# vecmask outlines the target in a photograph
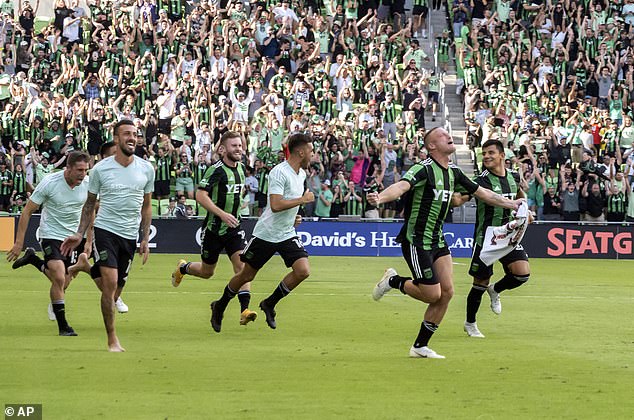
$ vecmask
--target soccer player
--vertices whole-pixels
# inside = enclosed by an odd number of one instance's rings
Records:
[[[139,252],[145,264],[149,256],[149,249],[148,245],[152,213],[151,198],[154,182],[154,170],[150,163],[134,155],[136,144],[136,128],[132,121],[123,119],[114,126],[114,141],[117,145],[115,155],[102,160],[93,167],[90,174],[88,197],[82,211],[80,223],[76,233],[67,237],[62,244],[62,253],[67,254],[75,248],[94,220],[94,242],[95,264],[100,272],[101,308],[108,339],[108,349],[112,352],[124,352],[115,331],[114,299],[117,286],[121,286],[126,282],[134,255],[138,233],[140,227],[141,238]],[[94,217],[97,198],[99,194],[99,213]]]
[[[76,264],[70,266],[67,270],[70,276],[73,278],[81,271],[91,275],[97,286],[101,289],[101,282],[99,269],[95,266],[90,266],[89,257],[91,254],[91,249],[78,255]],[[121,284],[118,284],[115,294],[115,307],[119,313],[126,313],[130,310],[128,306],[121,297],[122,290],[125,283]],[[103,143],[100,149],[100,161],[115,154],[117,146],[114,142]],[[98,212],[99,203],[96,204],[96,211]]]
[[[373,299],[378,300],[392,288],[398,289],[403,293],[428,304],[418,335],[409,353],[410,357],[445,358],[427,346],[430,340],[444,316],[453,293],[453,270],[451,254],[443,236],[442,227],[450,206],[453,193],[458,185],[464,188],[467,192],[492,205],[515,209],[519,206],[520,200],[513,201],[491,191],[482,188],[465,176],[461,170],[450,163],[450,157],[455,151],[452,137],[442,128],[436,127],[427,132],[424,138],[424,143],[429,154],[429,158],[412,166],[402,179],[379,193],[373,192],[369,193],[367,199],[373,205],[377,206],[404,196],[405,222],[397,238],[401,243],[402,252],[414,278],[399,276],[393,268],[388,269],[373,291]]]
[[[57,321],[60,336],[73,336],[77,335],[65,318],[65,290],[72,279],[67,273],[67,268],[76,261],[78,253],[91,250],[91,239],[85,240],[82,235],[71,250],[65,256],[61,251],[62,241],[70,234],[74,233],[79,225],[82,208],[86,200],[88,192],[88,180],[87,173],[90,156],[83,152],[75,151],[68,154],[66,170],[46,176],[35,188],[20,217],[14,245],[7,255],[7,261],[16,261],[13,265],[14,269],[30,264],[46,275],[51,282],[50,295],[54,317],[50,317]],[[32,248],[27,248],[23,256],[18,259],[23,247],[25,235],[31,215],[41,207],[41,215],[39,233],[44,260],[38,257]]]
[[[314,194],[304,189],[304,183],[306,176],[304,169],[308,168],[313,154],[312,138],[305,134],[297,133],[289,136],[287,143],[289,158],[272,169],[269,175],[268,200],[267,206],[255,226],[253,236],[241,254],[241,259],[244,263],[242,270],[233,277],[225,288],[221,298],[211,303],[211,324],[214,331],[220,332],[224,312],[229,302],[243,286],[253,280],[258,272],[277,251],[282,257],[287,267],[291,267],[292,271],[286,275],[272,294],[258,305],[266,317],[267,326],[276,329],[276,304],[309,276],[310,270],[307,253],[294,228],[301,222],[301,217],[297,215],[299,206],[314,201]]]
[[[493,271],[493,266],[488,266],[483,263],[480,256],[486,231],[489,226],[502,226],[510,221],[511,210],[493,206],[476,197],[477,206],[474,239],[475,246],[470,266],[469,273],[474,279],[472,287],[467,297],[465,331],[470,337],[485,338],[479,330],[476,321],[476,317],[481,301],[483,293],[487,291],[491,300],[491,310],[496,314],[500,314],[502,310],[499,294],[503,291],[516,288],[526,283],[530,275],[528,257],[520,243],[510,253],[500,259],[506,276],[494,284],[489,284]],[[520,183],[519,173],[505,169],[504,145],[498,140],[488,140],[482,145],[483,165],[485,170],[474,180],[480,187],[498,193],[507,198],[513,200],[526,197],[519,187]],[[468,201],[470,197],[463,195],[463,201]]]
[[[176,269],[172,274],[172,286],[178,287],[186,274],[207,279],[214,275],[220,252],[224,249],[232,262],[234,273],[240,272],[244,265],[240,259],[240,253],[246,246],[245,233],[240,226],[240,212],[241,194],[246,179],[244,166],[241,162],[243,153],[241,134],[229,130],[222,135],[219,145],[219,153],[222,157],[218,162],[208,168],[200,182],[196,196],[198,203],[205,208],[208,212],[203,224],[204,228],[201,251],[201,262],[188,262],[184,260],[179,261]],[[241,309],[240,326],[256,319],[257,314],[248,309],[250,301],[250,283],[246,283],[240,289],[238,293]]]

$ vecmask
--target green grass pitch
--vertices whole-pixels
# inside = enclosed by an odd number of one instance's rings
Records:
[[[631,418],[634,411],[634,261],[533,259],[531,280],[522,288],[502,294],[503,312],[499,317],[491,313],[485,294],[477,323],[487,339],[469,339],[462,330],[466,294],[471,286],[465,259],[455,259],[455,295],[445,319],[430,345],[447,360],[409,359],[408,352],[422,319],[423,304],[393,292],[377,303],[370,298],[372,287],[388,265],[404,273],[407,266],[401,258],[341,258],[311,257],[312,276],[278,306],[278,330],[269,330],[262,317],[245,327],[238,325],[239,309],[237,298],[228,308],[220,335],[213,333],[209,324],[209,302],[220,294],[230,275],[229,261],[222,256],[216,275],[208,281],[187,277],[177,290],[168,281],[178,256],[152,255],[147,266],[141,266],[137,259],[123,296],[131,312],[117,316],[118,333],[126,354],[109,354],[99,308],[99,294],[88,276],[82,274],[71,284],[66,297],[68,318],[79,337],[58,337],[55,323],[47,320],[48,282],[30,266],[13,272],[6,262],[0,263],[0,403],[43,403],[44,419],[291,419],[306,418],[387,419]],[[253,285],[252,310],[277,284],[286,270],[277,256],[260,273]]]

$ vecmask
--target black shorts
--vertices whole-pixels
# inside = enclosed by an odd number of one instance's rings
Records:
[[[8,211],[11,206],[11,196],[9,195],[0,195],[0,208],[5,209]]]
[[[159,181],[155,181],[154,186],[154,193],[156,197],[165,197],[170,195],[170,180],[161,180]]]
[[[478,279],[483,280],[490,279],[493,274],[493,265],[487,266],[480,260],[480,253],[482,249],[481,245],[476,245],[474,249],[469,271],[470,275]],[[503,267],[506,274],[510,273],[508,267],[511,263],[518,261],[528,261],[528,256],[521,244],[518,244],[516,248],[508,254],[499,260]]]
[[[428,15],[429,10],[427,6],[420,6],[414,5],[413,7],[412,14],[415,16],[421,16],[425,19]]]
[[[451,255],[449,248],[445,246],[441,248],[437,248],[432,250],[424,250],[411,244],[408,240],[404,240],[401,245],[403,255],[409,267],[413,277],[413,284],[420,284],[432,285],[440,283],[433,271],[433,263],[439,258],[447,255]]]
[[[259,193],[256,193],[258,205],[258,208],[265,208],[267,204],[268,197],[267,194],[262,193],[258,192]]]
[[[130,270],[136,248],[136,241],[124,238],[106,230],[94,227],[94,243],[93,250],[96,267],[108,267],[118,269],[118,283],[120,287],[127,281],[127,277]]]
[[[66,268],[77,263],[78,255],[83,252],[85,244],[85,239],[83,239],[79,245],[73,250],[69,256],[62,255],[61,250],[62,241],[53,239],[41,239],[40,243],[44,256],[45,264],[52,260],[58,260],[63,261]]]
[[[439,102],[439,93],[437,92],[428,92],[428,100],[432,102],[430,103],[434,103],[438,104]]]
[[[101,146],[100,142],[98,141],[93,140],[88,142],[87,146],[87,150],[90,156],[96,156],[100,154]]]
[[[205,263],[211,265],[216,264],[219,258],[220,253],[224,249],[229,259],[235,252],[242,251],[246,246],[245,232],[241,229],[231,229],[225,234],[221,236],[213,233],[207,229],[204,229],[202,234],[201,255],[201,260]]]
[[[256,237],[252,237],[243,251],[241,255],[241,261],[247,263],[254,268],[258,270],[264,266],[276,252],[282,257],[285,263],[286,267],[291,267],[294,262],[302,258],[307,258],[308,254],[305,249],[301,241],[298,237],[294,237],[279,243],[274,243],[262,240]]]

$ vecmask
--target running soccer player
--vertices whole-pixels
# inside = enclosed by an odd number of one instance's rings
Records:
[[[276,304],[309,276],[310,270],[307,253],[294,228],[302,221],[298,213],[299,206],[315,201],[313,193],[303,188],[306,175],[304,169],[308,168],[313,154],[312,138],[305,134],[297,133],[289,136],[287,146],[290,155],[288,160],[276,165],[269,174],[268,201],[267,206],[255,226],[253,236],[241,254],[241,259],[244,263],[242,270],[233,277],[225,288],[222,296],[219,300],[211,302],[211,324],[214,331],[220,332],[224,312],[229,302],[244,285],[252,281],[260,270],[277,251],[282,257],[287,267],[291,267],[292,271],[286,275],[272,294],[261,302],[259,306],[266,316],[267,325],[272,329],[276,328]]]
[[[67,270],[70,276],[73,278],[81,271],[91,275],[97,286],[101,291],[101,282],[99,269],[95,266],[91,266],[89,259],[91,255],[91,250],[79,254],[76,260],[76,264],[70,266]],[[125,283],[118,285],[115,294],[115,307],[119,313],[126,313],[130,310],[128,306],[121,297],[123,287]],[[115,154],[116,148],[117,145],[113,142],[103,143],[100,149],[100,161]],[[98,202],[95,210],[98,212]]]
[[[83,234],[74,247],[65,256],[61,251],[62,242],[69,234],[73,234],[79,225],[82,208],[88,195],[88,180],[87,173],[90,156],[83,152],[76,151],[69,153],[66,170],[46,176],[37,186],[30,197],[20,217],[14,245],[7,255],[7,261],[14,261],[13,270],[30,264],[46,275],[51,282],[50,295],[53,315],[48,317],[57,321],[59,336],[73,336],[77,335],[65,318],[65,291],[72,279],[67,273],[67,268],[76,262],[78,253],[89,251],[91,247],[91,239],[85,240]],[[23,256],[18,258],[23,248],[25,235],[31,215],[41,207],[39,233],[41,246],[44,253],[44,260],[38,257],[33,248],[27,248]]]
[[[492,205],[513,209],[519,206],[520,200],[513,201],[491,191],[481,188],[467,177],[460,169],[450,163],[450,157],[455,151],[452,137],[442,128],[437,127],[430,130],[424,137],[424,143],[430,157],[412,166],[401,180],[379,193],[373,192],[368,194],[367,200],[375,206],[392,201],[404,195],[405,222],[397,238],[401,243],[402,252],[414,278],[399,276],[393,268],[388,268],[373,292],[373,298],[378,301],[392,288],[397,289],[415,299],[420,300],[428,304],[418,335],[409,353],[410,357],[437,358],[445,358],[428,347],[428,343],[444,316],[453,293],[453,270],[451,254],[442,232],[443,223],[450,207],[453,193],[457,186],[464,188],[467,192]]]
[[[108,339],[108,349],[112,352],[125,352],[118,339],[115,328],[114,299],[117,286],[122,286],[126,282],[134,255],[139,228],[141,235],[139,254],[143,256],[143,265],[149,257],[149,237],[152,211],[151,198],[154,182],[154,170],[150,163],[134,155],[136,144],[136,128],[131,120],[121,120],[114,127],[114,141],[117,145],[115,155],[105,159],[96,164],[91,171],[88,196],[82,211],[80,223],[76,233],[67,237],[62,244],[62,253],[67,254],[75,248],[94,220],[94,249],[95,265],[99,270],[100,278],[98,286],[102,292],[101,307]],[[97,200],[99,194],[99,213],[94,217]]]
[[[514,289],[526,283],[530,275],[528,257],[521,244],[517,245],[511,252],[499,260],[503,267],[505,274],[503,278],[494,284],[489,284],[493,271],[493,266],[488,266],[481,261],[480,256],[486,231],[489,226],[502,226],[510,221],[511,211],[507,209],[492,206],[476,197],[477,206],[474,239],[475,246],[470,266],[469,273],[474,279],[472,287],[467,297],[465,331],[470,337],[485,338],[479,330],[476,321],[476,315],[480,306],[483,293],[487,291],[491,300],[491,309],[496,315],[501,313],[502,307],[499,295],[502,291]],[[474,180],[480,187],[496,192],[509,199],[513,200],[526,197],[520,187],[520,178],[517,172],[506,170],[504,147],[500,140],[488,140],[482,145],[483,163],[485,170]],[[468,201],[471,197],[463,195],[463,201]]]
[[[246,178],[244,166],[241,161],[243,155],[241,134],[229,130],[222,135],[219,145],[219,153],[222,157],[219,161],[207,169],[199,184],[196,199],[208,212],[203,224],[204,229],[201,250],[201,262],[188,262],[182,259],[178,262],[176,270],[172,274],[172,286],[178,287],[186,274],[207,279],[213,276],[221,250],[225,250],[233,266],[234,273],[240,272],[244,265],[240,258],[240,253],[246,246],[245,233],[240,226],[240,213],[241,193],[244,187]],[[250,290],[250,283],[245,283],[237,293],[241,308],[240,325],[244,325],[256,319],[257,314],[248,309],[251,297]]]

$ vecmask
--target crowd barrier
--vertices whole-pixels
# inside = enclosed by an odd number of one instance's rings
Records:
[[[570,258],[634,259],[633,252],[634,226],[625,224],[610,224],[596,225],[568,223],[543,223],[530,225],[522,244],[531,258],[550,258],[555,257]],[[297,227],[298,234],[309,254],[317,256],[401,256],[400,244],[396,243],[395,239],[402,225],[402,222],[384,221],[338,222],[334,221],[305,221]],[[187,254],[200,252],[202,222],[198,220],[155,219],[152,223],[149,245],[152,253],[166,253]],[[454,257],[471,257],[473,241],[473,224],[445,224],[445,237]],[[32,246],[39,249],[36,239],[36,231],[39,224],[39,216],[35,215],[30,222],[25,242],[27,246]],[[12,244],[14,225],[9,223],[2,231],[2,244]],[[249,238],[255,225],[256,219],[246,219],[241,223]]]

